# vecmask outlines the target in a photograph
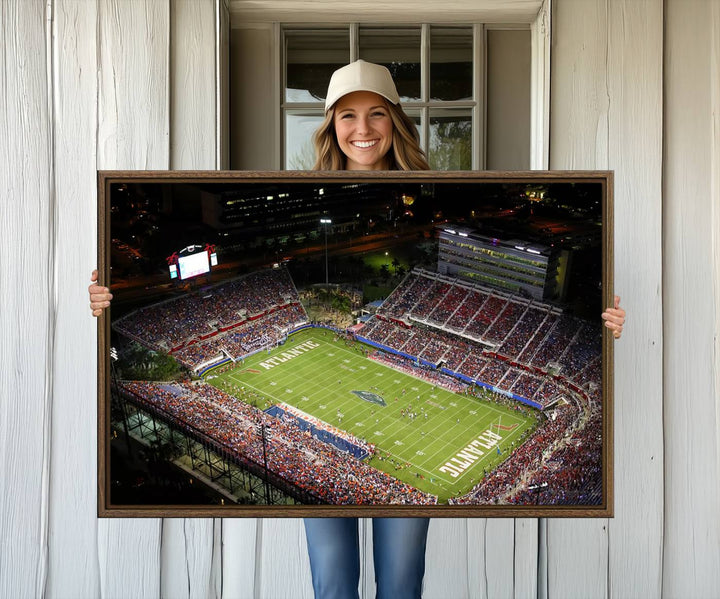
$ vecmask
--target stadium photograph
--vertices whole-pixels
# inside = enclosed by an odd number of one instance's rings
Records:
[[[608,180],[605,176],[525,177],[376,177],[231,176],[222,180],[194,175],[175,180],[109,174],[103,180],[106,274],[114,297],[107,336],[107,393],[101,393],[100,477],[108,512],[125,507],[213,506],[221,515],[231,508],[305,509],[302,516],[321,506],[398,509],[447,510],[472,516],[472,508],[543,510],[554,516],[570,508],[607,510],[611,499],[610,422],[600,314],[603,306]]]

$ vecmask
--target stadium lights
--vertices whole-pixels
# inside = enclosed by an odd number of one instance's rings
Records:
[[[526,250],[530,253],[531,253],[539,255],[542,252],[529,248]]]
[[[459,236],[465,237],[468,237],[468,234],[466,233],[461,232],[460,231]]]
[[[518,245],[514,246],[516,250],[517,249],[523,251],[526,249],[524,246],[516,246]]]
[[[327,233],[327,226],[333,222],[330,218],[321,218],[320,223],[324,225],[325,233],[325,258],[326,284],[326,288],[329,287],[329,281],[328,260],[328,256]],[[324,190],[320,190],[321,192]]]
[[[456,231],[455,231],[451,229],[445,229],[444,231],[446,232],[454,235],[457,234]]]

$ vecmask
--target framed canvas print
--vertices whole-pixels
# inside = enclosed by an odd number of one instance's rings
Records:
[[[99,171],[99,279],[115,296],[99,323],[98,492],[100,516],[437,516],[608,517],[613,513],[612,340],[599,318],[604,306],[612,306],[612,172],[114,172]]]

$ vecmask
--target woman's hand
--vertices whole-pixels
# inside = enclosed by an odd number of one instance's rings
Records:
[[[614,296],[614,308],[608,308],[602,313],[601,318],[605,321],[604,324],[607,328],[611,330],[615,339],[620,339],[622,332],[626,314],[624,309],[620,308],[620,296]]]
[[[98,270],[93,270],[91,277],[92,284],[88,288],[90,302],[90,306],[92,311],[92,315],[96,317],[102,313],[104,309],[110,306],[110,301],[113,297],[108,288],[97,284],[98,276]]]

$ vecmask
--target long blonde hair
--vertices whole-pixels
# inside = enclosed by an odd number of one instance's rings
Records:
[[[398,104],[396,105],[385,101],[393,125],[392,146],[387,155],[390,162],[388,170],[430,170],[424,153],[419,144],[419,136],[414,123]],[[312,170],[326,170],[330,171],[345,170],[346,158],[339,146],[335,132],[334,123],[335,105],[326,112],[325,119],[312,136],[316,157],[316,161]]]

